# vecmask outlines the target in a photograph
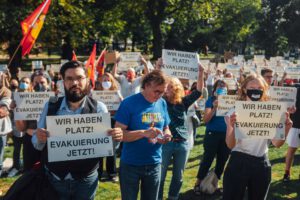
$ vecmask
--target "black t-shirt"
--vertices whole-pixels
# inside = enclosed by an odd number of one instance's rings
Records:
[[[296,111],[295,113],[291,115],[291,119],[293,122],[293,127],[296,128],[300,129],[300,89],[299,87],[297,91],[296,104]]]

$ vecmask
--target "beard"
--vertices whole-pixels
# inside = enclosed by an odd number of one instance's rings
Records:
[[[88,93],[88,88],[86,87],[85,89],[81,90],[81,89],[78,91],[73,91],[71,90],[77,87],[75,86],[72,87],[68,90],[65,89],[65,94],[66,100],[71,102],[73,103],[81,101]]]

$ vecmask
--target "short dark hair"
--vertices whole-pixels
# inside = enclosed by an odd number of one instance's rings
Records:
[[[268,68],[263,68],[261,71],[261,76],[263,76],[267,73],[273,73],[273,70]]]
[[[222,84],[223,86],[224,84],[228,91],[228,86],[226,82],[223,80],[219,79],[217,80],[216,80],[213,86],[212,94],[213,93],[214,94],[217,89],[218,86]]]
[[[49,78],[46,73],[41,70],[38,70],[34,72],[31,76],[31,82],[33,83],[35,77],[40,76],[44,77],[47,81],[48,85],[50,82],[51,81],[47,78]]]
[[[158,85],[162,85],[167,83],[167,78],[161,70],[153,70],[153,71],[146,75],[145,76],[142,81],[141,86],[142,89],[145,89],[145,85],[148,84],[154,83],[154,84]]]
[[[81,62],[77,61],[69,61],[65,63],[61,66],[60,73],[61,74],[63,79],[64,79],[66,70],[69,69],[82,68],[84,71],[85,75],[87,75],[87,71],[86,68]]]

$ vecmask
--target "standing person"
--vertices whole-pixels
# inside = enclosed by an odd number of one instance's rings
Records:
[[[118,71],[117,67],[120,60],[118,58],[117,60],[113,67],[112,72],[113,77],[120,83],[121,91],[122,96],[125,98],[134,94],[136,94],[140,92],[140,89],[142,78],[149,73],[149,70],[147,65],[147,61],[141,56],[141,62],[144,66],[144,75],[139,77],[136,76],[136,73],[134,69],[133,68],[129,68],[127,71],[126,77],[123,75],[118,75],[117,71]]]
[[[163,199],[164,182],[167,172],[168,166],[173,158],[173,168],[171,182],[168,195],[168,198],[174,200],[179,198],[179,193],[182,185],[184,168],[187,161],[190,148],[189,141],[188,141],[190,136],[187,129],[187,111],[190,106],[200,97],[203,87],[203,77],[204,71],[203,67],[199,63],[199,68],[197,84],[197,89],[192,91],[192,93],[186,96],[184,94],[184,90],[182,84],[178,78],[171,77],[168,82],[167,90],[164,96],[167,103],[168,113],[170,117],[171,121],[169,126],[172,136],[172,140],[167,144],[163,146],[162,157],[163,158],[162,163],[161,183],[160,186],[159,199]]]
[[[110,73],[106,72],[101,76],[99,77],[97,82],[96,83],[95,91],[98,90],[105,90],[118,91],[119,98],[120,102],[124,99],[123,98],[118,87],[118,83],[117,82]],[[106,170],[108,174],[108,178],[113,182],[117,182],[118,181],[116,165],[116,154],[112,155],[114,156],[110,156],[106,157]],[[105,158],[100,158],[99,166],[98,171],[98,176],[100,182],[103,172],[103,159]],[[111,126],[114,127],[115,123],[114,114],[115,116],[115,111],[110,111],[111,117]],[[115,150],[119,144],[116,144],[116,146]]]
[[[9,111],[11,100],[11,91],[7,88],[9,88],[8,76],[9,77],[6,73],[0,72],[0,118],[2,119],[7,118],[8,123],[11,123],[9,117]],[[0,178],[2,174],[3,161],[4,155],[4,148],[6,144],[6,142],[8,131],[7,133],[3,132],[0,136]]]
[[[122,200],[136,200],[139,190],[139,186],[141,189],[141,200],[157,200],[161,174],[161,167],[162,157],[161,153],[163,144],[170,141],[170,137],[171,135],[168,126],[170,121],[165,100],[161,98],[165,91],[167,86],[167,82],[166,78],[161,71],[155,70],[145,76],[141,86],[143,91],[137,94],[131,96],[123,100],[119,108],[115,117],[116,121],[115,127],[120,127],[124,133],[123,146],[120,164],[120,183]]]
[[[203,145],[204,149],[204,153],[203,158],[200,164],[197,176],[197,180],[194,187],[194,191],[196,195],[200,195],[201,191],[201,184],[202,180],[206,177],[208,172],[215,157],[216,157],[216,166],[214,171],[219,181],[224,169],[225,164],[228,158],[230,151],[226,145],[225,141],[226,133],[226,125],[224,119],[224,117],[220,116],[216,116],[216,112],[218,105],[218,96],[222,95],[226,95],[228,88],[226,83],[222,79],[215,82],[213,89],[213,96],[208,98],[205,106],[204,119],[204,123],[206,124],[206,128],[204,140]]]
[[[32,141],[31,143],[32,136],[37,127],[37,120],[18,120],[14,123],[16,123],[16,127],[18,131],[23,132],[25,133],[23,137],[23,164],[24,172],[26,172],[33,168],[35,164],[39,163],[41,160],[41,155],[40,151],[36,150],[33,146]],[[33,92],[43,92],[50,91],[50,87],[48,77],[44,72],[40,71],[36,71],[32,74],[31,79],[31,83]],[[24,87],[27,87],[26,88],[23,92],[28,92],[32,91],[28,88],[28,83],[24,82]],[[24,81],[27,81],[27,78],[25,78]]]
[[[88,96],[90,87],[90,83],[85,66],[77,61],[71,61],[62,65],[60,72],[63,78],[66,97],[60,97],[57,101],[46,103],[38,124],[38,128],[32,139],[34,147],[42,152],[42,156],[46,171],[47,176],[51,184],[57,192],[60,197],[60,200],[67,200],[71,199],[78,200],[90,200],[94,199],[98,182],[98,177],[97,170],[99,158],[85,159],[70,161],[52,162],[48,162],[47,148],[46,145],[48,135],[49,135],[46,129],[46,116],[61,115],[71,115],[93,113],[106,113],[108,108],[102,103],[94,100]],[[108,131],[114,140],[121,140],[123,134],[121,129],[116,128]]]
[[[288,149],[286,154],[285,163],[285,173],[283,179],[283,181],[289,181],[290,179],[290,171],[293,161],[294,155],[296,151],[300,145],[300,89],[299,87],[297,91],[296,108],[296,112],[291,115],[291,120],[293,121],[293,125],[292,128],[291,128],[287,138]]]
[[[235,137],[234,125],[236,121],[236,116],[243,113],[229,112],[225,119],[227,127],[226,136],[226,143],[229,148],[232,149],[231,156],[225,170],[223,181],[223,200],[238,200],[243,199],[247,187],[248,189],[248,200],[262,200],[266,199],[271,179],[271,166],[267,155],[268,151],[268,147],[269,139],[240,139],[236,140]],[[268,85],[262,77],[258,75],[251,75],[246,78],[242,84],[239,97],[239,101],[267,101],[268,99],[267,93]],[[286,113],[286,123],[285,134],[287,135],[292,125],[292,122],[289,117],[289,113]],[[271,143],[276,147],[280,147],[284,144],[284,140],[271,139]]]

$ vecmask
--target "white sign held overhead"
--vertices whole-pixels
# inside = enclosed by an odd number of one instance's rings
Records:
[[[120,92],[118,91],[114,91],[106,90],[104,91],[92,91],[92,97],[96,100],[103,102],[107,107],[108,110],[110,111],[114,111],[118,110],[121,100],[120,96]]]
[[[41,60],[35,60],[37,61],[32,61],[32,69],[43,69],[43,61]]]
[[[235,125],[235,135],[236,139],[246,139],[250,138],[269,139],[275,139],[273,138],[284,140],[285,138],[285,124],[287,107],[286,104],[277,102],[267,102],[239,101],[235,101],[235,111],[237,115],[237,119]]]
[[[296,102],[297,90],[297,88],[293,87],[283,87],[271,86],[269,91],[270,95],[270,100],[273,101],[286,103],[288,107],[290,107],[295,106]]]
[[[167,75],[181,79],[188,79],[197,80],[198,74],[198,67],[199,57],[197,53],[185,52],[181,51],[169,50],[163,49],[162,54],[163,64],[161,70]]]
[[[47,141],[48,154],[48,158],[49,162],[53,162],[71,160],[75,160],[111,156],[114,154],[113,150],[113,146],[112,137],[107,135],[107,131],[111,128],[111,121],[109,113],[96,113],[94,114],[66,115],[58,116],[47,116],[46,120],[47,128],[49,132],[49,137]]]

